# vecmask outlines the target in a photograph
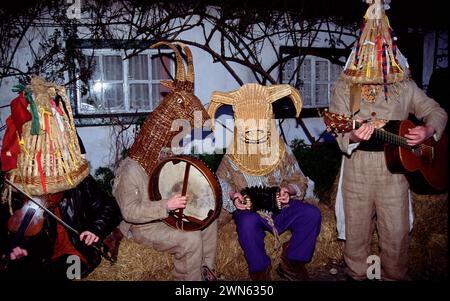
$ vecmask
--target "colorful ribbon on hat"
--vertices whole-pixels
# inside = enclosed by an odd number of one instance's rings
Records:
[[[39,133],[40,128],[39,123],[39,116],[36,104],[33,99],[32,96],[31,91],[28,89],[23,85],[19,84],[20,85],[15,85],[12,90],[14,92],[20,93],[21,92],[23,93],[30,106],[30,109],[32,117],[31,134],[34,135],[38,135]]]
[[[51,97],[50,101],[51,105],[55,108],[56,112],[61,116],[65,115],[64,114],[60,107],[56,105],[56,103],[53,97],[52,99]]]
[[[73,183],[70,177],[66,163],[63,157],[62,156],[61,152],[58,151],[57,155],[62,163],[63,171],[64,169],[64,174],[66,178],[66,181],[71,185],[73,185]]]
[[[387,76],[387,70],[388,66],[387,65],[387,61],[386,54],[388,45],[385,42],[382,47],[382,68],[383,80],[385,99],[387,102],[388,98],[388,93]]]
[[[54,146],[54,142],[52,138],[52,136],[50,124],[50,118],[53,114],[50,112],[44,110],[46,109],[41,109],[41,113],[43,122],[43,131],[48,135],[50,152],[52,159],[52,172],[55,173],[56,162],[55,155]]]
[[[36,154],[36,161],[38,168],[38,169],[40,176],[41,182],[43,189],[44,193],[47,193],[47,189],[46,184],[45,177],[42,166],[41,159],[41,151],[39,150]]]
[[[18,140],[19,145],[20,147],[24,152],[30,160],[32,160],[31,156],[25,146],[25,142],[23,136],[18,136],[20,135],[16,132]]]

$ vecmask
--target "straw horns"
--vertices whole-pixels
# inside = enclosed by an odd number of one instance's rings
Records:
[[[182,82],[185,81],[191,82],[193,85],[194,81],[194,68],[193,63],[192,54],[188,46],[184,44],[180,43],[171,43],[167,41],[160,41],[150,46],[150,48],[155,48],[159,47],[163,45],[168,47],[174,51],[176,62],[176,75],[175,79]],[[176,45],[179,45],[184,51],[186,55],[188,66],[188,71],[186,75],[185,68],[181,54]]]
[[[296,110],[296,117],[299,117],[302,107],[302,100],[299,91],[293,87],[287,84],[274,85],[270,86],[264,86],[256,84],[245,84],[240,89],[229,92],[214,92],[211,98],[211,101],[208,107],[208,113],[211,118],[211,125],[214,129],[215,112],[223,105],[232,105],[234,110],[236,111],[236,106],[250,103],[255,106],[255,110],[263,110],[268,112],[272,112],[271,104],[276,101],[287,96],[292,100]],[[244,117],[252,118],[252,116],[246,116]],[[267,116],[268,118],[272,118],[272,116]]]

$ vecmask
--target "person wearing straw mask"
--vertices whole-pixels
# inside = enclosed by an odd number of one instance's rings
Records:
[[[153,49],[162,46],[168,47],[175,53],[176,67],[176,74],[174,80],[164,80],[160,83],[170,90],[163,98],[160,103],[146,118],[125,158],[119,164],[116,170],[112,192],[121,209],[123,220],[120,225],[120,234],[138,243],[172,255],[173,259],[173,267],[172,274],[174,279],[182,281],[212,281],[217,280],[215,273],[215,262],[217,246],[217,220],[200,230],[186,231],[181,227],[175,228],[163,222],[176,211],[186,209],[190,197],[175,189],[170,196],[158,199],[149,193],[149,184],[151,179],[155,177],[155,169],[162,159],[173,156],[175,147],[179,141],[181,132],[172,126],[178,121],[183,120],[192,127],[196,127],[195,115],[206,120],[208,116],[204,106],[194,93],[194,67],[192,54],[189,47],[183,44],[161,41],[149,46]],[[178,44],[186,55],[187,63],[187,71],[185,68],[182,55],[178,48]]]
[[[75,129],[70,104],[63,87],[45,81],[38,77],[33,77],[29,88],[24,86],[17,86],[18,97],[11,102],[11,115],[8,119],[1,152],[1,166],[6,178],[12,185],[5,182],[2,197],[1,234],[2,259],[9,259],[7,274],[11,277],[32,277],[64,279],[85,277],[98,266],[101,260],[99,249],[92,247],[109,234],[119,224],[121,217],[119,208],[115,201],[99,188],[95,180],[89,173],[89,163],[85,160],[84,149]],[[20,226],[16,232],[10,228],[10,216],[14,217],[21,207],[32,206],[32,202],[28,202],[26,195],[42,200],[42,204],[50,213],[35,211],[32,221],[26,228],[31,228],[34,221],[42,220],[42,230],[33,236],[18,239],[18,235],[21,231]],[[68,270],[75,259],[75,255],[80,265],[72,268],[80,272],[71,276]],[[13,190],[12,184],[24,192]],[[26,222],[25,217],[19,225]],[[8,228],[3,226],[8,222]]]
[[[408,181],[403,174],[393,174],[387,169],[383,144],[374,138],[374,129],[384,126],[387,121],[408,119],[408,115],[412,114],[424,121],[424,125],[412,128],[406,136],[408,146],[416,145],[433,136],[437,140],[441,138],[447,119],[447,114],[434,100],[426,96],[410,77],[409,67],[406,59],[397,47],[397,40],[385,12],[387,1],[371,0],[365,17],[360,35],[340,77],[333,86],[329,112],[350,116],[354,119],[367,121],[359,128],[337,136],[337,141],[344,154],[336,203],[338,238],[345,239],[344,257],[349,280],[364,280],[368,278],[370,248],[373,231],[376,225],[379,236],[381,274],[379,278],[383,280],[408,280],[408,253],[410,238],[409,233],[412,228],[413,218]]]
[[[297,118],[300,114],[302,103],[300,93],[290,85],[280,85],[264,86],[256,84],[245,84],[240,89],[229,92],[213,92],[208,110],[214,128],[215,114],[221,105],[232,105],[234,114],[235,126],[232,140],[216,172],[222,188],[224,210],[232,214],[235,223],[239,242],[243,250],[248,266],[250,278],[255,281],[266,281],[272,278],[271,258],[266,252],[264,240],[267,231],[272,233],[275,241],[275,250],[281,261],[276,271],[281,278],[288,280],[306,280],[309,276],[305,266],[312,258],[321,225],[321,214],[318,208],[305,202],[305,198],[312,196],[314,187],[313,182],[303,174],[290,147],[281,140],[273,118],[272,103],[284,97],[288,97],[294,102]],[[282,249],[279,235],[286,231],[290,231],[292,235],[289,241],[284,243]],[[255,192],[250,204],[245,198],[247,188]],[[267,200],[275,200],[278,210],[270,206],[261,206],[256,204],[271,203]],[[272,189],[280,190],[275,194],[268,192]]]

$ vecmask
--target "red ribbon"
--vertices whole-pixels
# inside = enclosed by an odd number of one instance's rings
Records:
[[[41,159],[41,151],[38,151],[36,155],[36,159],[38,168],[40,175],[42,185],[44,193],[47,193],[47,191],[45,179],[44,173],[42,168]]]
[[[22,137],[22,130],[23,124],[31,120],[32,116],[28,110],[27,111],[28,103],[23,92],[20,92],[18,96],[13,100],[12,100],[10,105],[11,111],[11,115],[7,118],[6,123],[6,129],[5,134],[3,138],[1,153],[1,170],[6,172],[13,169],[17,167],[17,158],[20,153],[20,147],[18,139],[18,135]]]
[[[382,59],[382,54],[383,50],[381,41],[381,37],[379,35],[377,38],[377,59],[379,66],[380,67],[381,67]]]
[[[52,106],[53,106],[60,116],[63,116],[63,112],[62,112],[61,108],[58,107],[55,102],[53,98],[51,98],[50,101]]]

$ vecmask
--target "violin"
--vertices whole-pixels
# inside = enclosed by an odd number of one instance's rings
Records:
[[[55,208],[61,199],[64,193],[60,192],[61,193],[51,194],[39,197],[35,197],[31,199],[25,198],[23,202],[23,206],[19,209],[15,211],[7,221],[7,228],[9,232],[15,234],[7,250],[1,259],[0,266],[0,270],[6,269],[10,259],[9,256],[12,251],[15,247],[19,246],[23,239],[27,239],[39,235],[43,229],[45,221],[44,210],[43,208]]]
[[[68,230],[74,233],[79,237],[81,233],[66,223],[56,215],[48,208],[55,208],[63,196],[63,192],[46,195],[42,197],[32,197],[7,179],[4,181],[12,186],[26,197],[26,199],[21,209],[15,211],[13,215],[8,220],[7,226],[10,232],[15,233],[14,237],[5,253],[2,257],[0,263],[0,271],[6,270],[10,259],[10,254],[14,248],[18,246],[23,239],[38,235],[42,230],[45,222],[44,213],[46,213],[55,219],[60,223]],[[109,252],[105,251],[105,245],[100,241],[95,244],[89,245],[92,247],[102,256],[111,262],[113,261]]]
[[[38,235],[42,231],[44,223],[44,210],[33,202],[27,199],[25,199],[24,203],[21,209],[15,211],[13,215],[8,219],[7,226],[9,231],[17,236],[21,239],[24,237],[27,238],[32,237]],[[42,197],[33,197],[34,201],[39,203],[42,206],[46,208],[54,208],[59,202],[62,198],[63,194],[62,192],[56,194],[46,195]],[[21,227],[25,229],[20,230]]]

